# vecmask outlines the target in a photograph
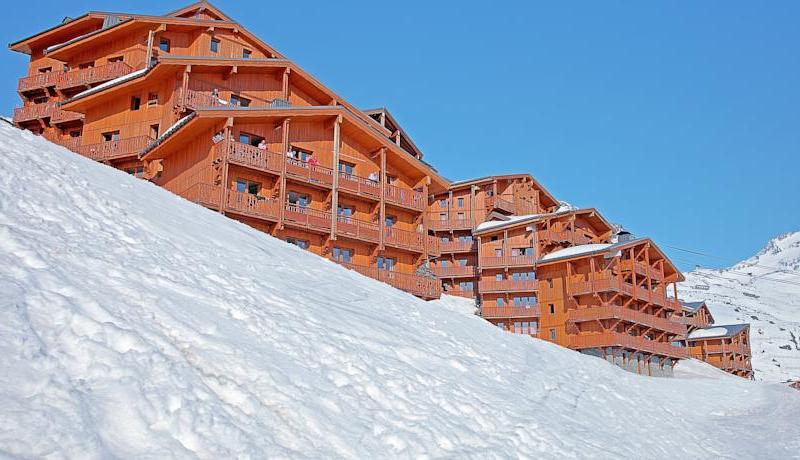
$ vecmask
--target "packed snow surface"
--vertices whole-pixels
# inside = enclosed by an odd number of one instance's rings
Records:
[[[696,339],[716,337],[731,336],[736,333],[745,328],[746,328],[746,325],[715,325],[711,327],[695,330],[688,335],[688,339]]]
[[[701,268],[685,274],[687,282],[681,283],[679,295],[687,301],[705,300],[717,324],[750,323],[752,360],[756,379],[773,382],[785,382],[791,380],[800,380],[800,231],[779,236],[768,243],[765,248],[756,255],[729,268],[720,270]]]
[[[595,243],[591,244],[577,245],[554,251],[543,256],[540,260],[545,261],[574,256],[596,252],[606,249],[612,246],[614,244],[600,243]]]
[[[800,443],[800,393],[782,385],[758,383],[723,375],[699,363],[687,362],[684,378],[662,379],[634,376],[597,359],[524,336],[504,333],[472,314],[473,307],[459,298],[427,303],[188,202],[146,182],[78,156],[33,135],[0,124],[0,434],[0,454],[11,457],[134,458],[230,458],[234,457],[323,458],[484,458],[488,457],[601,458],[786,458],[799,455]]]

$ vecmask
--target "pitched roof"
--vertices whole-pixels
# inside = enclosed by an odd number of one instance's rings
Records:
[[[692,313],[696,313],[700,308],[706,305],[705,301],[692,302],[688,302],[682,301],[681,302],[683,309]]]
[[[702,340],[714,338],[726,338],[735,336],[744,330],[749,329],[750,325],[745,323],[741,324],[723,325],[716,325],[705,328],[697,329],[688,334],[687,340]]]

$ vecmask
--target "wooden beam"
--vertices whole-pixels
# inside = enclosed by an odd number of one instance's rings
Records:
[[[227,195],[228,179],[228,167],[229,169],[227,150],[223,153],[222,164],[222,181],[220,195],[220,199],[218,211],[224,215]],[[224,130],[224,145],[226,145],[231,138],[231,129],[233,125],[233,118],[230,117],[226,119]]]
[[[287,164],[287,154],[289,151],[290,146],[289,141],[290,123],[290,119],[288,118],[283,120],[282,128],[281,169],[280,183],[279,214],[278,229],[284,229],[284,220],[287,196],[286,186]]]
[[[283,74],[282,87],[282,99],[288,102],[289,101],[290,93],[289,79],[291,71],[290,67],[286,67]]]
[[[334,126],[333,151],[333,164],[332,166],[333,172],[332,201],[331,212],[332,210],[331,225],[331,240],[336,240],[336,235],[338,215],[338,193],[339,173],[338,175],[341,135],[341,130],[342,116],[338,114]]]
[[[379,250],[385,250],[384,237],[386,213],[385,204],[386,200],[385,196],[386,172],[386,147],[381,147],[379,152],[380,156],[380,175],[379,179],[380,183],[380,200],[379,223]]]

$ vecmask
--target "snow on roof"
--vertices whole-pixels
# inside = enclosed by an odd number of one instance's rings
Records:
[[[140,152],[139,156],[140,158],[150,151],[154,148],[161,144],[164,140],[170,136],[181,127],[187,123],[196,116],[197,112],[191,112],[191,113],[178,120],[177,122],[170,127],[160,136],[153,142]]]
[[[101,91],[105,89],[125,82],[136,78],[148,72],[153,67],[145,67],[114,79],[101,84],[95,87],[86,90],[77,94],[63,103],[73,101]]]
[[[577,245],[552,252],[543,256],[540,260],[544,261],[566,257],[570,257],[578,255],[601,251],[607,249],[614,245],[609,243],[592,243],[594,244]]]
[[[528,220],[536,220],[545,217],[555,216],[561,214],[565,214],[574,210],[576,210],[569,205],[563,205],[554,212],[550,213],[534,214],[522,215],[518,216],[514,215],[510,216],[505,220],[483,222],[476,227],[476,232],[480,232],[492,229],[511,225]]]
[[[748,324],[734,324],[732,325],[717,325],[707,328],[697,329],[688,334],[687,339],[693,340],[722,337],[732,337],[748,327]]]
[[[692,302],[684,302],[682,301],[681,303],[684,309],[691,312],[695,312],[706,303],[704,301]]]

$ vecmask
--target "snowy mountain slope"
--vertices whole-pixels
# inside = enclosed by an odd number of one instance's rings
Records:
[[[451,299],[428,303],[342,268],[110,168],[79,157],[40,138],[0,124],[0,424],[0,453],[11,456],[123,457],[298,457],[333,458],[438,457],[655,458],[792,457],[800,450],[800,393],[782,386],[698,372],[685,379],[658,379],[635,376],[601,361],[547,343],[497,330]]]
[[[688,300],[706,300],[717,324],[751,322],[751,345],[756,379],[774,382],[784,382],[788,380],[800,380],[800,231],[772,239],[765,248],[756,255],[728,269],[720,270],[698,269],[686,274],[687,280],[682,287],[680,295]]]

